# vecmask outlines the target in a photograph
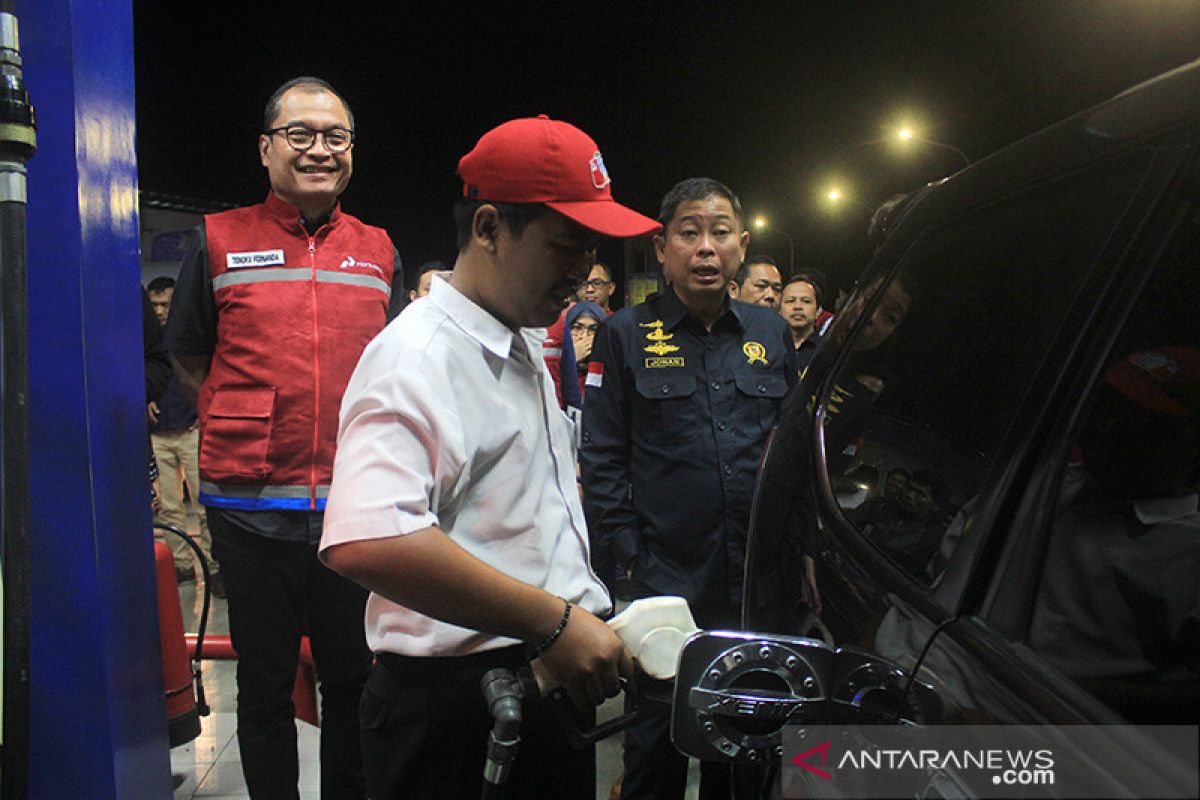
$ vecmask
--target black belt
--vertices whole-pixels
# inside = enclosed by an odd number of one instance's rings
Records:
[[[383,651],[375,653],[376,661],[395,677],[414,676],[427,676],[443,674],[449,671],[488,669],[498,667],[517,669],[529,662],[527,645],[518,644],[460,656],[407,656]]]

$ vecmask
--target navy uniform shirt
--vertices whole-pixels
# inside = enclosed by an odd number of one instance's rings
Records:
[[[621,570],[633,565],[633,584],[638,596],[668,594],[684,596],[695,607],[724,608],[740,605],[746,534],[757,469],[784,398],[796,381],[795,349],[789,329],[778,312],[732,300],[708,332],[670,289],[617,313],[602,324],[594,345],[585,400],[581,460],[586,508],[594,545],[610,550]]]
[[[822,338],[821,334],[814,331],[796,348],[797,366],[801,373],[805,370],[812,361]]]

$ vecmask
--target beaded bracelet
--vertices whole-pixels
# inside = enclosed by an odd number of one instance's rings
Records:
[[[557,626],[552,633],[547,636],[543,641],[534,648],[533,653],[534,658],[539,656],[557,641],[565,629],[568,623],[572,607],[571,602],[561,598],[565,605],[563,614]]]

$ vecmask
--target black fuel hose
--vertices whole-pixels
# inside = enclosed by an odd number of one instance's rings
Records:
[[[154,528],[169,532],[183,539],[197,556],[204,579],[204,590],[201,613],[197,625],[197,636],[193,662],[193,676],[195,681],[197,695],[196,702],[198,716],[209,716],[210,709],[206,701],[203,685],[201,663],[203,646],[211,602],[211,573],[208,561],[202,550],[189,534],[175,526],[164,523],[155,523]]]

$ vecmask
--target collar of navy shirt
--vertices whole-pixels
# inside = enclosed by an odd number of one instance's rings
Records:
[[[704,332],[705,328],[701,320],[689,311],[677,294],[672,286],[668,285],[663,292],[650,295],[647,300],[663,323],[666,330],[673,330],[686,319],[691,318],[698,332]],[[738,330],[745,330],[746,326],[745,316],[750,304],[740,303],[726,297],[725,308],[713,324],[711,330],[715,330],[726,325],[732,325]]]

